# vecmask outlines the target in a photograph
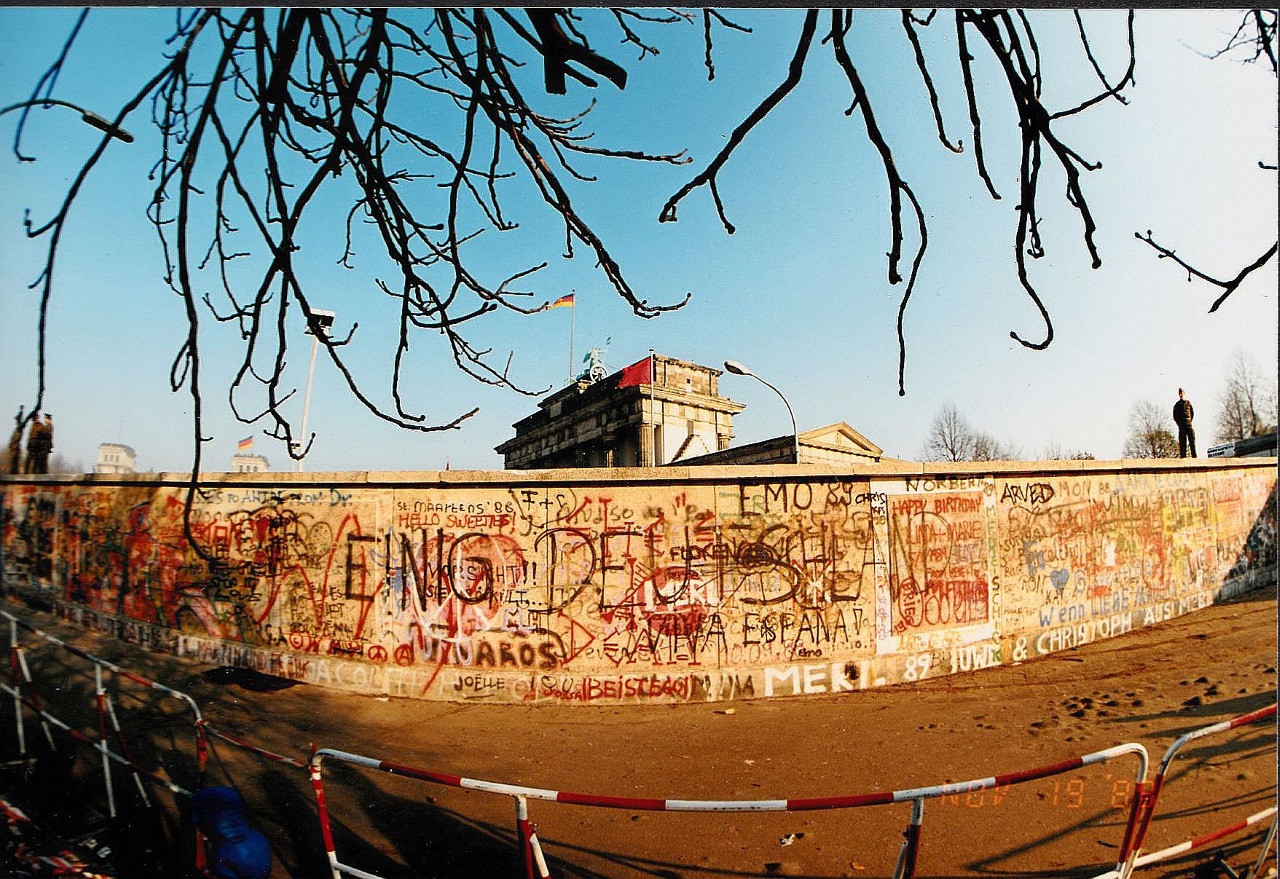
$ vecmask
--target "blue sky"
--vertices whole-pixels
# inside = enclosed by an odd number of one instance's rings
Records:
[[[1216,294],[1133,238],[1146,230],[1207,270],[1227,276],[1265,250],[1276,237],[1276,175],[1257,166],[1276,162],[1276,79],[1265,67],[1203,57],[1226,43],[1238,14],[1184,9],[1139,12],[1137,81],[1127,105],[1105,102],[1062,128],[1069,144],[1104,167],[1083,177],[1104,266],[1091,270],[1076,215],[1062,204],[1060,176],[1047,167],[1041,185],[1046,253],[1030,270],[1054,322],[1055,340],[1046,351],[1025,350],[1008,332],[1039,339],[1044,325],[1017,283],[1012,256],[1017,153],[1004,96],[986,88],[984,139],[1001,202],[988,198],[969,151],[955,156],[941,147],[894,11],[859,11],[855,57],[901,169],[926,209],[931,244],[907,316],[906,397],[898,397],[895,321],[902,288],[886,282],[887,202],[884,180],[826,50],[816,46],[807,80],[750,138],[720,177],[720,190],[737,233],[725,235],[704,189],[682,202],[677,223],[658,224],[659,209],[785,72],[800,20],[794,11],[743,11],[756,33],[721,35],[715,82],[704,81],[700,29],[686,28],[657,55],[636,63],[627,48],[615,52],[631,73],[627,89],[575,90],[545,106],[565,114],[598,100],[590,126],[602,143],[660,152],[687,149],[695,163],[682,167],[587,163],[601,180],[578,188],[581,206],[641,296],[657,304],[693,296],[686,308],[650,321],[636,317],[600,276],[583,248],[574,260],[561,259],[561,235],[542,207],[513,194],[506,206],[522,230],[478,244],[479,264],[496,272],[549,258],[551,264],[526,285],[540,301],[575,292],[574,360],[609,338],[606,363],[618,370],[649,350],[710,365],[738,359],[784,391],[802,429],[845,420],[894,457],[917,458],[938,410],[954,403],[973,426],[1035,458],[1051,447],[1119,458],[1136,400],[1171,408],[1181,385],[1196,404],[1202,448],[1207,446],[1232,354],[1243,350],[1266,376],[1276,374],[1277,291],[1275,262],[1244,285],[1215,315],[1206,313]],[[182,302],[163,285],[159,247],[144,217],[155,139],[144,112],[127,123],[138,142],[115,146],[75,209],[60,257],[50,321],[47,409],[57,417],[56,454],[91,468],[100,441],[124,442],[136,448],[141,469],[182,471],[191,461],[190,399],[168,389],[168,369],[185,331]],[[366,413],[323,359],[317,365],[309,427],[318,434],[306,470],[500,469],[494,449],[535,406],[536,398],[478,384],[458,373],[427,336],[413,350],[405,404],[436,423],[481,406],[461,430],[424,434],[399,430]],[[11,414],[34,398],[34,303],[44,244],[23,237],[23,209],[44,220],[95,140],[73,112],[55,109],[33,115],[23,143],[34,164],[0,156],[0,412]],[[54,95],[106,115],[146,77],[173,20],[172,10],[95,9]],[[304,246],[311,302],[337,311],[339,330],[360,321],[351,349],[353,369],[385,398],[387,360],[385,298],[373,290],[374,267],[350,272],[335,266],[340,244],[330,227],[318,226]],[[498,315],[472,329],[478,347],[493,347],[526,388],[563,387],[569,368],[569,311],[559,309],[532,316]],[[75,19],[70,9],[0,9],[0,106],[24,100]],[[232,365],[230,328],[207,330],[206,470],[226,468],[239,440],[250,435],[277,470],[289,466],[282,448],[229,414],[224,379]],[[1069,12],[1039,12],[1049,105],[1063,106],[1094,90]],[[726,375],[720,389],[749,407],[734,421],[738,443],[788,432],[787,412],[767,387]],[[947,25],[924,30],[952,137],[970,141]],[[1114,72],[1123,67],[1123,18],[1106,11],[1089,13],[1103,62]],[[307,343],[298,336],[287,373],[299,389],[306,383]],[[18,114],[0,118],[7,144]]]

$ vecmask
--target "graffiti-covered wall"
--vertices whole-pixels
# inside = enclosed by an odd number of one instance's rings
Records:
[[[218,665],[240,665],[311,683],[400,697],[551,703],[670,702],[835,693],[1024,661],[1158,623],[1268,581],[1276,565],[1275,460],[1188,463],[989,465],[983,472],[936,464],[835,475],[793,467],[417,474],[243,474],[207,477],[190,498],[183,481],[141,477],[8,478],[3,488],[3,591],[120,638]]]

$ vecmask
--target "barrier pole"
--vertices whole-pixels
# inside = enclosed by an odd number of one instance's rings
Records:
[[[198,716],[195,723],[197,773],[198,787],[204,787],[206,782],[207,766],[209,755],[209,748],[206,734],[205,721]]]
[[[1227,837],[1247,829],[1269,818],[1273,818],[1277,812],[1275,806],[1269,808],[1239,821],[1234,824],[1193,839],[1175,845],[1156,853],[1138,859],[1138,865],[1142,866],[1177,855],[1201,849]]]
[[[1135,867],[1145,835],[1153,816],[1161,781],[1158,776],[1151,784],[1143,781],[1136,784],[1117,863],[1116,872],[1118,879],[1129,879]]]
[[[1165,776],[1169,766],[1176,755],[1187,743],[1203,737],[1232,730],[1277,714],[1277,704],[1274,703],[1263,708],[1186,733],[1171,744],[1165,753],[1157,770],[1157,777]]]
[[[273,762],[277,762],[307,771],[307,763],[288,756],[279,754],[254,745],[243,739],[222,732],[207,723],[203,723],[202,728],[207,736],[211,735],[241,749]]]
[[[903,833],[904,839],[893,874],[893,879],[913,879],[915,873],[922,825],[925,799],[922,797],[912,800],[912,807],[910,819],[907,828]]]
[[[1141,849],[1154,816],[1160,794],[1167,780],[1169,767],[1177,753],[1189,742],[1211,735],[1232,730],[1276,715],[1278,706],[1274,703],[1263,708],[1189,732],[1175,740],[1164,753],[1154,778],[1150,784],[1140,783],[1136,786],[1121,848],[1121,856],[1114,873],[1117,879],[1129,879],[1135,867],[1158,860],[1153,857],[1140,857]],[[1159,853],[1164,857],[1181,847],[1176,846]],[[1234,832],[1242,826],[1229,828],[1227,832]]]
[[[516,827],[521,851],[523,858],[526,879],[536,879],[533,851],[531,840],[533,833],[533,828],[528,816],[527,799],[522,795],[514,795],[514,800],[516,816]]]
[[[540,879],[550,879],[550,873],[538,838],[536,834],[536,827],[530,836],[530,843]]]
[[[14,694],[13,698],[19,759],[25,759],[27,754],[25,732],[24,728],[19,655],[19,646],[16,621],[9,620],[11,681],[14,688]]]
[[[331,824],[323,786],[321,767],[322,758],[313,744],[308,767],[311,784],[316,801],[322,840],[330,867],[332,879],[342,879],[331,829]]]
[[[354,876],[358,879],[383,879],[376,874],[369,873],[341,863],[338,859],[332,834],[330,818],[324,794],[321,766],[325,752],[318,749],[312,743],[308,769],[317,803],[318,815],[322,837],[329,863],[332,879],[340,879],[344,874]]]
[[[101,666],[95,664],[95,691],[98,722],[98,742],[96,746],[101,754],[109,817],[115,819],[117,815],[110,761],[108,755],[108,746],[104,705],[105,699],[105,691],[103,685]]]
[[[108,693],[105,703],[109,719],[122,755],[126,758],[131,766],[137,766],[128,748],[112,699]],[[131,774],[143,804],[148,808],[152,805],[148,794],[139,774],[135,768]]]
[[[203,789],[206,785],[206,771],[209,753],[208,744],[206,739],[205,722],[200,716],[195,720],[196,748],[197,790]],[[206,837],[196,822],[192,820],[192,832],[194,836],[194,866],[198,874],[203,875],[207,867]]]
[[[1276,839],[1278,826],[1278,822],[1280,822],[1280,816],[1274,816],[1264,841],[1257,861],[1249,874],[1250,879],[1256,879],[1260,876],[1264,864]]]
[[[38,694],[35,690],[33,679],[26,658],[25,649],[20,646],[17,649],[17,658],[22,680],[15,686],[14,697],[25,705],[29,699],[40,718],[41,727],[47,742],[51,750],[56,750],[56,746],[51,728],[43,710],[43,706]],[[29,692],[29,696],[24,696],[23,682],[27,685],[25,689]]]

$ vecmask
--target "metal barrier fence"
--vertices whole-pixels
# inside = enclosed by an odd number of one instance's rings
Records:
[[[0,616],[9,622],[11,681],[3,689],[11,695],[15,712],[16,736],[20,759],[28,756],[22,709],[24,705],[36,713],[49,744],[53,745],[50,724],[57,726],[74,739],[92,746],[101,753],[104,782],[110,817],[117,816],[110,764],[113,760],[129,768],[137,782],[140,774],[151,775],[138,767],[128,754],[114,705],[105,688],[103,674],[104,669],[143,687],[171,697],[183,703],[191,712],[197,758],[198,777],[202,779],[207,757],[205,726],[197,702],[187,694],[146,678],[76,647],[8,612],[0,611]],[[94,670],[95,698],[98,732],[96,742],[45,711],[34,685],[26,658],[26,651],[17,634],[20,628],[92,664]],[[117,754],[109,749],[108,721],[123,753]],[[183,794],[190,794],[166,780],[153,776],[152,780]],[[146,800],[146,791],[138,781],[140,795]]]
[[[1186,745],[1193,741],[1221,734],[1277,716],[1277,704],[1272,705],[1186,733],[1169,746],[1161,760],[1156,775],[1148,787],[1136,790],[1126,835],[1126,844],[1135,854],[1140,851],[1159,803],[1159,798],[1169,779],[1169,767]],[[1215,831],[1152,853],[1138,856],[1134,861],[1134,867],[1141,867],[1160,862],[1204,848],[1216,842],[1260,824],[1270,818],[1272,823],[1265,837],[1255,865],[1247,875],[1253,877],[1259,876],[1276,837],[1278,817],[1276,807],[1271,806]],[[1094,879],[1125,879],[1126,875],[1113,870],[1100,875]]]
[[[14,709],[15,737],[19,760],[30,758],[26,737],[23,708],[30,710],[39,722],[51,752],[57,750],[52,730],[56,728],[72,740],[96,750],[101,758],[101,775],[109,819],[118,818],[117,799],[111,766],[115,764],[130,774],[142,804],[149,809],[152,805],[144,780],[190,802],[194,793],[169,779],[143,768],[132,758],[112,699],[105,686],[104,670],[144,688],[176,700],[191,714],[188,723],[194,734],[194,758],[197,789],[205,787],[211,736],[269,760],[290,765],[301,770],[306,768],[302,761],[271,752],[219,731],[206,722],[195,699],[188,694],[147,678],[66,642],[5,611],[0,611],[0,617],[9,622],[11,675],[9,684],[0,683],[0,689],[10,695]],[[84,733],[45,708],[31,674],[24,647],[19,637],[19,628],[89,663],[93,670],[96,737]],[[198,827],[192,827],[192,862],[188,866],[200,875],[206,875],[207,855],[204,836]],[[113,734],[119,751],[112,750],[109,743]]]
[[[40,711],[40,699],[33,688],[24,648],[17,637],[20,628],[92,664],[95,668],[96,693],[101,707],[109,712],[114,710],[102,687],[101,673],[104,669],[148,689],[170,696],[186,705],[191,710],[196,746],[197,776],[203,781],[209,755],[208,740],[213,737],[274,762],[279,762],[303,770],[308,768],[304,761],[262,749],[244,740],[219,731],[204,719],[195,699],[188,694],[142,676],[66,642],[5,611],[0,611],[0,618],[8,620],[10,629],[11,686],[3,688],[13,697],[20,755],[26,756],[25,734],[21,720],[21,708],[24,703],[35,711]],[[112,719],[113,729],[119,733],[118,721]]]
[[[550,875],[539,842],[528,821],[527,799],[537,799],[577,805],[643,811],[696,812],[788,812],[844,809],[909,802],[913,806],[893,875],[895,879],[911,879],[915,874],[926,800],[1006,787],[1056,775],[1132,754],[1138,758],[1135,790],[1144,784],[1149,758],[1142,744],[1127,743],[1043,767],[956,783],[892,791],[819,798],[759,800],[679,800],[618,797],[542,789],[455,776],[332,749],[315,749],[310,760],[310,774],[319,812],[322,834],[333,879],[347,875],[367,879],[382,878],[339,861],[332,834],[322,775],[323,761],[328,758],[392,774],[459,788],[509,796],[515,800],[518,834],[525,859],[527,879],[547,879]],[[1122,843],[1116,875],[1127,876],[1137,851]]]
[[[1132,797],[1115,867],[1095,879],[1129,879],[1135,869],[1191,852],[1271,819],[1271,825],[1250,877],[1258,877],[1277,835],[1277,809],[1268,808],[1217,831],[1150,854],[1141,851],[1174,759],[1189,742],[1276,717],[1276,704],[1184,734],[1167,749],[1153,781],[1147,784],[1148,754],[1142,744],[1126,743],[1037,768],[959,782],[891,791],[830,797],[759,800],[681,800],[609,796],[536,788],[446,774],[330,748],[313,747],[306,762],[267,750],[212,728],[202,716],[196,701],[189,695],[129,671],[66,642],[5,611],[0,613],[10,624],[11,683],[0,687],[12,697],[20,756],[28,756],[23,709],[33,712],[52,747],[53,727],[100,753],[109,812],[115,816],[115,797],[110,767],[113,762],[129,771],[145,801],[144,779],[182,797],[192,797],[192,792],[138,765],[127,752],[115,708],[104,685],[103,670],[183,703],[190,712],[195,741],[195,776],[203,787],[212,737],[264,759],[308,771],[316,802],[321,835],[332,878],[382,879],[377,875],[341,862],[336,851],[324,786],[323,765],[326,758],[402,777],[513,798],[517,837],[527,879],[551,879],[549,867],[528,812],[528,799],[581,806],[642,811],[687,812],[801,812],[911,803],[911,813],[893,872],[894,879],[915,877],[926,801],[1017,785],[1131,755],[1138,758]],[[21,629],[93,664],[97,736],[88,735],[49,712],[40,701],[19,635]],[[194,869],[204,869],[204,849],[197,832]],[[109,748],[110,733],[114,733],[122,752]]]

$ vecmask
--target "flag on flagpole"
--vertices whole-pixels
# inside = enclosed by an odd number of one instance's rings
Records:
[[[652,357],[647,357],[642,360],[624,368],[621,373],[617,387],[622,388],[631,386],[652,385]]]
[[[574,306],[575,295],[571,293],[560,297],[553,302],[546,306],[546,310],[562,307],[570,307]]]
[[[238,444],[237,450],[241,452],[249,451],[252,449],[253,437],[251,436],[239,441]]]

